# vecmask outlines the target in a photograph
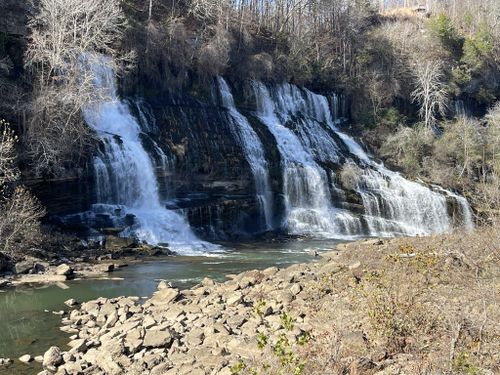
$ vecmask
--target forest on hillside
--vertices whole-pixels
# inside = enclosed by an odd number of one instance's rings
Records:
[[[182,90],[201,97],[206,94],[208,83],[219,75],[238,85],[248,81],[288,82],[322,92],[338,91],[348,98],[351,130],[376,155],[411,178],[442,185],[464,194],[472,203],[479,219],[490,223],[500,212],[500,3],[494,0],[462,0],[386,2],[362,0],[123,0],[38,0],[17,9],[10,0],[1,5],[0,54],[0,115],[1,121],[0,178],[0,250],[6,253],[40,240],[39,220],[46,214],[44,208],[22,184],[29,178],[54,179],[70,175],[87,163],[99,143],[83,118],[81,110],[106,94],[94,89],[92,74],[81,72],[82,56],[98,53],[110,56],[115,69],[119,72],[121,93],[152,97],[162,92]],[[17,18],[26,23],[25,34],[13,31]],[[357,173],[355,168],[346,167],[342,174],[348,179]]]

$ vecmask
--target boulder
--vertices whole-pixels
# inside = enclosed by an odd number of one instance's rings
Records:
[[[158,290],[158,291],[154,293],[153,297],[151,298],[151,302],[155,305],[169,304],[176,300],[180,294],[177,288],[166,288],[164,289]]]
[[[0,366],[4,366],[8,365],[12,363],[12,360],[9,358],[0,358]]]
[[[114,375],[123,374],[122,366],[119,362],[124,358],[123,354],[125,350],[125,348],[122,340],[116,339],[111,339],[102,343],[102,345],[99,349],[95,354],[95,360],[88,361],[93,364],[98,364],[101,369],[108,375]]]
[[[239,304],[243,301],[243,297],[241,293],[233,293],[232,295],[227,298],[226,302],[228,306],[235,306]]]
[[[299,294],[302,290],[302,286],[299,284],[294,284],[290,289],[291,294],[295,296]]]
[[[166,288],[171,288],[171,286],[167,281],[163,280],[161,280],[158,285],[157,288],[159,290],[168,289]]]
[[[136,240],[132,238],[124,238],[113,235],[107,235],[106,238],[105,247],[107,250],[114,251],[119,251],[125,249],[134,247],[136,244]]]
[[[145,347],[152,348],[169,347],[173,340],[172,333],[168,330],[163,331],[157,330],[148,330],[145,335],[143,344]]]
[[[69,307],[72,307],[78,305],[78,303],[75,299],[71,298],[73,299],[70,299],[64,302],[65,305]]]
[[[16,274],[26,274],[30,272],[34,267],[35,262],[32,260],[26,260],[18,262],[17,262],[14,267],[14,270]]]
[[[72,348],[72,352],[83,352],[87,350],[87,346],[86,341],[85,339],[78,339],[71,341],[67,344]]]
[[[74,274],[74,269],[68,265],[64,263],[57,267],[55,273],[57,274],[55,275],[65,276],[69,278]]]
[[[58,346],[51,346],[45,353],[43,357],[43,361],[42,364],[44,368],[54,371],[63,361],[63,359],[61,351]]]

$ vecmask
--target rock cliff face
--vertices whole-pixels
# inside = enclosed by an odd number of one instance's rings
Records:
[[[145,134],[142,140],[145,148],[154,158],[153,143],[161,148],[169,160],[168,165],[156,168],[157,179],[162,200],[167,201],[167,208],[183,209],[196,232],[206,238],[227,238],[231,236],[248,235],[263,230],[255,220],[258,215],[258,211],[253,178],[240,146],[232,136],[227,117],[227,111],[216,103],[208,100],[204,102],[184,94],[171,95],[166,93],[162,96],[148,101],[129,101],[129,106],[134,115],[140,122]],[[86,165],[73,175],[63,179],[27,181],[29,186],[47,207],[49,214],[49,221],[66,226],[70,230],[83,230],[81,220],[70,215],[87,211],[96,200],[95,173],[92,165]],[[68,215],[72,218],[63,223],[60,218]],[[275,181],[274,186],[279,187],[279,182]]]
[[[136,235],[141,239],[158,243],[170,242],[169,233],[186,234],[192,228],[199,236],[208,239],[228,239],[259,234],[271,230],[285,230],[288,234],[336,238],[366,236],[416,235],[445,232],[456,225],[472,228],[471,209],[464,198],[438,187],[429,187],[409,181],[372,159],[353,138],[343,132],[341,123],[346,120],[340,109],[345,107],[337,95],[323,96],[289,84],[271,85],[255,82],[250,100],[252,106],[237,105],[228,84],[221,78],[207,85],[209,94],[201,100],[184,93],[169,93],[145,100],[116,98],[111,102],[105,102],[90,125],[101,136],[102,146],[98,149],[94,165],[88,165],[73,178],[36,184],[34,190],[46,205],[53,220],[73,229],[124,228],[123,235]],[[187,216],[189,225],[177,216],[166,216],[165,209]],[[98,66],[99,73],[112,77],[114,73]]]
[[[261,228],[256,228],[251,218],[258,216],[256,212],[255,189],[250,168],[243,155],[243,151],[232,136],[227,116],[227,111],[215,103],[201,102],[187,96],[178,98],[166,97],[150,103],[158,132],[159,145],[175,160],[175,166],[172,171],[172,175],[165,179],[159,178],[162,195],[168,197],[177,197],[177,206],[187,209],[190,222],[206,235],[215,235],[224,237],[228,233],[252,232]],[[165,180],[171,184],[165,185]]]

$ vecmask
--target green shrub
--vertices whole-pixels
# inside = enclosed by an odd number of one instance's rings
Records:
[[[460,46],[461,42],[461,38],[459,34],[455,28],[450,18],[446,14],[442,13],[437,16],[430,19],[428,23],[428,26],[430,30],[441,42],[445,48],[452,52],[456,53]]]

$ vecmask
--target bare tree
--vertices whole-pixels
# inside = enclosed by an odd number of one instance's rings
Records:
[[[5,120],[1,119],[0,122],[0,192],[2,195],[6,185],[16,180],[19,176],[19,172],[16,165],[16,154],[15,145],[17,141],[17,138]]]
[[[445,115],[447,107],[448,95],[444,81],[444,75],[442,71],[441,63],[430,61],[425,62],[417,63],[415,80],[416,88],[411,94],[412,100],[418,103],[420,107],[419,114],[427,127],[433,127],[435,124],[437,114]]]
[[[123,34],[124,19],[119,0],[40,0],[38,11],[29,22],[31,33],[26,56],[26,67],[32,71],[35,78],[34,98],[28,107],[29,119],[23,139],[36,174],[50,173],[57,174],[80,160],[88,146],[92,144],[91,132],[81,118],[81,110],[103,94],[95,89],[92,71],[84,67],[83,60],[91,59],[97,53],[109,55],[113,57],[117,55],[116,45]],[[117,59],[107,59],[107,64],[114,64]]]
[[[36,243],[40,235],[40,231],[39,220],[45,215],[45,211],[38,201],[28,190],[23,187],[17,187],[12,194],[0,206],[0,251],[12,257],[16,257],[22,251]]]
[[[40,0],[38,11],[29,22],[31,32],[30,41],[26,55],[26,63],[29,68],[35,70],[41,81],[40,88],[63,75],[64,79],[68,79],[68,71],[73,72],[78,69],[78,61],[82,54],[98,51],[101,53],[113,56],[117,54],[114,47],[122,34],[124,19],[119,0]]]
[[[12,257],[17,256],[17,250],[21,251],[34,243],[39,236],[39,219],[45,215],[45,211],[36,198],[27,190],[21,186],[17,186],[20,174],[17,165],[16,144],[17,138],[4,120],[0,120],[0,230],[0,252],[4,253]]]

